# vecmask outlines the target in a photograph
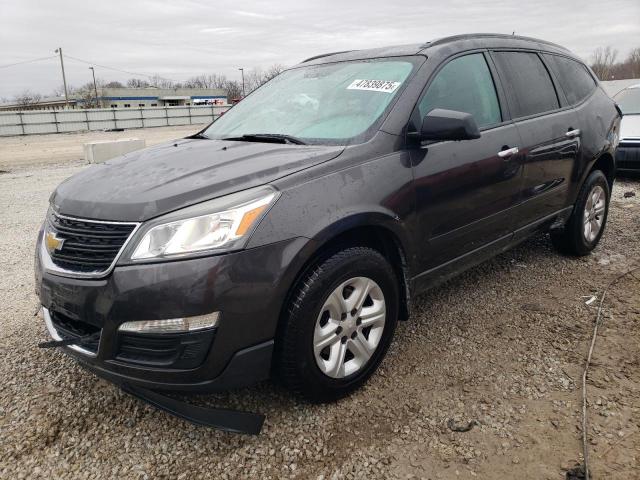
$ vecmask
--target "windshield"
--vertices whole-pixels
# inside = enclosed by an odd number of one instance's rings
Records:
[[[628,88],[624,90],[617,94],[614,98],[617,103],[624,114],[640,114],[640,88]]]
[[[252,93],[218,119],[202,133],[205,137],[216,139],[240,139],[243,135],[270,134],[291,136],[310,144],[336,144],[341,145],[365,141],[373,135],[393,101],[402,89],[406,80],[414,68],[417,57],[353,61],[302,67],[285,71]]]

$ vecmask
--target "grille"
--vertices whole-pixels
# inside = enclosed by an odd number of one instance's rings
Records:
[[[100,331],[101,329],[93,325],[77,320],[72,319],[58,312],[52,311],[50,313],[52,322],[59,336],[64,340],[82,337],[93,334]],[[96,353],[98,349],[99,341],[99,337],[89,342],[82,344],[82,348],[90,351]]]
[[[61,249],[53,251],[50,255],[54,264],[67,270],[82,272],[104,272],[109,268],[135,227],[135,224],[117,223],[99,223],[77,219],[66,218],[51,214],[49,218],[49,222],[57,237],[64,240]]]

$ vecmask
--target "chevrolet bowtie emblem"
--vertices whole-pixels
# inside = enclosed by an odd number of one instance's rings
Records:
[[[46,232],[45,239],[45,245],[50,255],[55,251],[58,251],[62,249],[64,243],[64,239],[58,238],[55,233],[51,232]]]

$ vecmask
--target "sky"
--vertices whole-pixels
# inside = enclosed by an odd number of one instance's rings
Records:
[[[89,65],[95,65],[96,76],[103,81],[125,80],[131,77],[146,78],[104,68],[109,67],[136,73],[160,76],[178,81],[200,74],[222,73],[233,79],[241,77],[238,68],[266,68],[273,64],[293,65],[310,56],[327,52],[423,42],[449,35],[478,32],[513,33],[540,38],[561,44],[587,60],[597,47],[611,46],[619,51],[619,58],[625,57],[633,47],[640,47],[640,0],[538,0],[532,3],[521,0],[404,0],[400,2],[385,0],[324,0],[312,2],[301,0],[236,1],[218,0],[120,0],[98,1],[76,0],[0,0],[0,98],[10,99],[26,90],[48,94],[62,84],[60,63],[54,49],[62,47],[68,83],[77,87],[92,80]],[[47,57],[40,61],[11,66],[7,65]]]

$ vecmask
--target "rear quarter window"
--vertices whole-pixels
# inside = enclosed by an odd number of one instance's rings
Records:
[[[569,103],[572,105],[579,103],[587,97],[596,87],[596,82],[586,69],[584,65],[574,60],[561,56],[549,54],[544,54],[544,57],[560,83]]]
[[[501,77],[508,95],[511,114],[514,119],[538,114],[554,110],[559,108],[558,98],[551,78],[544,64],[536,53],[526,52],[496,51],[492,55],[501,73]]]

